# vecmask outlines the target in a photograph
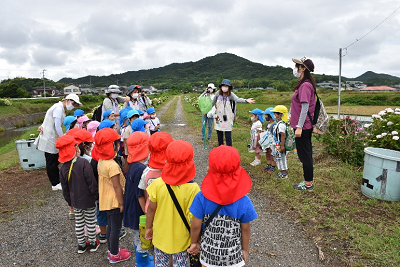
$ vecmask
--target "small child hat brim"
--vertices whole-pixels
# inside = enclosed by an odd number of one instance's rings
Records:
[[[141,161],[147,158],[149,154],[148,144],[149,142],[149,137],[147,134],[140,131],[138,131],[133,133],[128,137],[127,142],[128,152],[129,154],[127,158],[128,163],[137,162]]]
[[[166,163],[163,169],[161,177],[166,184],[173,185],[179,185],[184,184],[194,179],[196,173],[195,169],[195,165],[193,159],[194,154],[192,145],[189,142],[181,140],[176,140],[169,144],[166,150]]]
[[[209,170],[202,183],[201,190],[204,196],[208,199],[220,205],[228,205],[235,202],[247,194],[251,188],[251,179],[249,175],[240,165],[240,156],[238,151],[234,147],[222,145],[211,150],[209,156]]]
[[[59,157],[58,161],[62,163],[64,163],[69,161],[75,157],[76,151],[75,144],[76,146],[77,142],[72,135],[64,135],[57,139],[57,140],[55,144],[57,149],[59,150]]]

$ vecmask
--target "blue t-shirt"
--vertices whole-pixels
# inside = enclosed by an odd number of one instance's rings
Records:
[[[201,245],[200,262],[206,266],[243,266],[244,262],[242,253],[241,240],[241,229],[240,224],[253,221],[258,216],[251,201],[247,195],[232,203],[228,205],[224,205],[208,226],[201,236]],[[218,204],[209,200],[200,192],[199,192],[194,199],[189,210],[196,218],[203,219],[203,224],[218,206]]]
[[[144,213],[139,203],[138,197],[144,196],[144,190],[137,188],[142,175],[143,171],[146,167],[145,165],[139,162],[134,162],[129,165],[128,171],[126,175],[126,180],[124,198],[124,209],[123,216],[124,226],[130,228],[134,230],[139,230],[139,220],[140,216],[144,214]]]

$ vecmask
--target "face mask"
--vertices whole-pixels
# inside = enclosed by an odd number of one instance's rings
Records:
[[[67,110],[71,110],[74,109],[73,103],[72,105],[71,102],[68,102],[66,105]]]
[[[299,73],[297,68],[295,66],[293,69],[293,73],[294,77],[299,78],[300,78],[301,74],[302,73]]]
[[[150,116],[153,120],[156,116],[156,114],[154,114]]]
[[[137,99],[138,97],[138,93],[135,93],[131,94],[131,95],[133,99]]]
[[[144,115],[138,117],[141,119],[143,119]]]
[[[213,92],[213,89],[208,89],[208,92],[211,93]]]
[[[255,117],[251,117],[251,121],[253,122],[257,120]]]
[[[112,93],[110,96],[111,96],[111,98],[115,99],[120,95]]]
[[[223,86],[221,87],[222,91],[222,92],[226,93],[227,91],[228,93],[229,87],[227,86]]]

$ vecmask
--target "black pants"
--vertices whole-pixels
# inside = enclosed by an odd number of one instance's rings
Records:
[[[118,254],[119,250],[119,237],[122,226],[123,217],[123,213],[121,213],[119,208],[114,209],[105,211],[107,212],[108,225],[106,234],[108,250],[109,250],[111,254],[116,255]]]
[[[229,131],[218,131],[217,129],[218,142],[219,146],[222,145],[224,145],[224,138],[223,136],[225,132],[226,144],[228,146],[232,146],[232,142],[231,133],[233,132]]]
[[[302,130],[302,134],[301,137],[299,137],[295,138],[295,140],[298,156],[303,166],[303,170],[304,180],[307,181],[313,181],[313,167],[312,146],[311,138],[312,136],[312,129],[308,129],[306,130]]]
[[[59,174],[59,170],[58,166],[59,164],[58,157],[59,159],[59,154],[53,154],[45,152],[46,168],[47,174],[50,181],[53,186],[54,186],[60,183]]]

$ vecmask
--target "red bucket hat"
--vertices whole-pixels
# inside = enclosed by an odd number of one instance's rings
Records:
[[[96,154],[99,159],[104,159],[106,160],[114,158],[115,154],[114,149],[113,142],[121,138],[121,136],[117,134],[118,133],[114,130],[110,128],[103,128],[96,133],[94,140],[95,140]]]
[[[66,135],[70,135],[73,136],[78,143],[79,144],[85,142],[94,142],[94,138],[93,138],[92,134],[85,129],[81,129],[75,128],[67,132]]]
[[[169,144],[166,150],[166,159],[167,161],[162,171],[161,177],[166,184],[173,185],[179,185],[184,184],[192,180],[195,176],[195,165],[193,159],[194,154],[192,145],[189,142],[181,140],[176,140]]]
[[[148,165],[153,168],[158,169],[163,169],[166,162],[166,155],[165,153],[168,146],[172,141],[174,141],[171,135],[165,132],[157,132],[150,136],[149,143],[150,157]]]
[[[128,137],[127,142],[128,150],[129,154],[127,158],[128,163],[137,162],[145,159],[148,157],[149,153],[148,145],[149,141],[149,137],[146,133],[138,131],[133,133]]]
[[[209,156],[209,170],[202,183],[201,190],[204,196],[208,199],[220,205],[227,205],[232,203],[246,195],[251,190],[251,179],[247,172],[240,166],[240,156],[237,150],[230,146],[222,145],[211,150]]]
[[[77,143],[73,136],[69,135],[64,135],[57,139],[57,140],[55,144],[57,149],[59,150],[59,162],[64,163],[73,159],[76,153],[76,149],[75,146]]]

